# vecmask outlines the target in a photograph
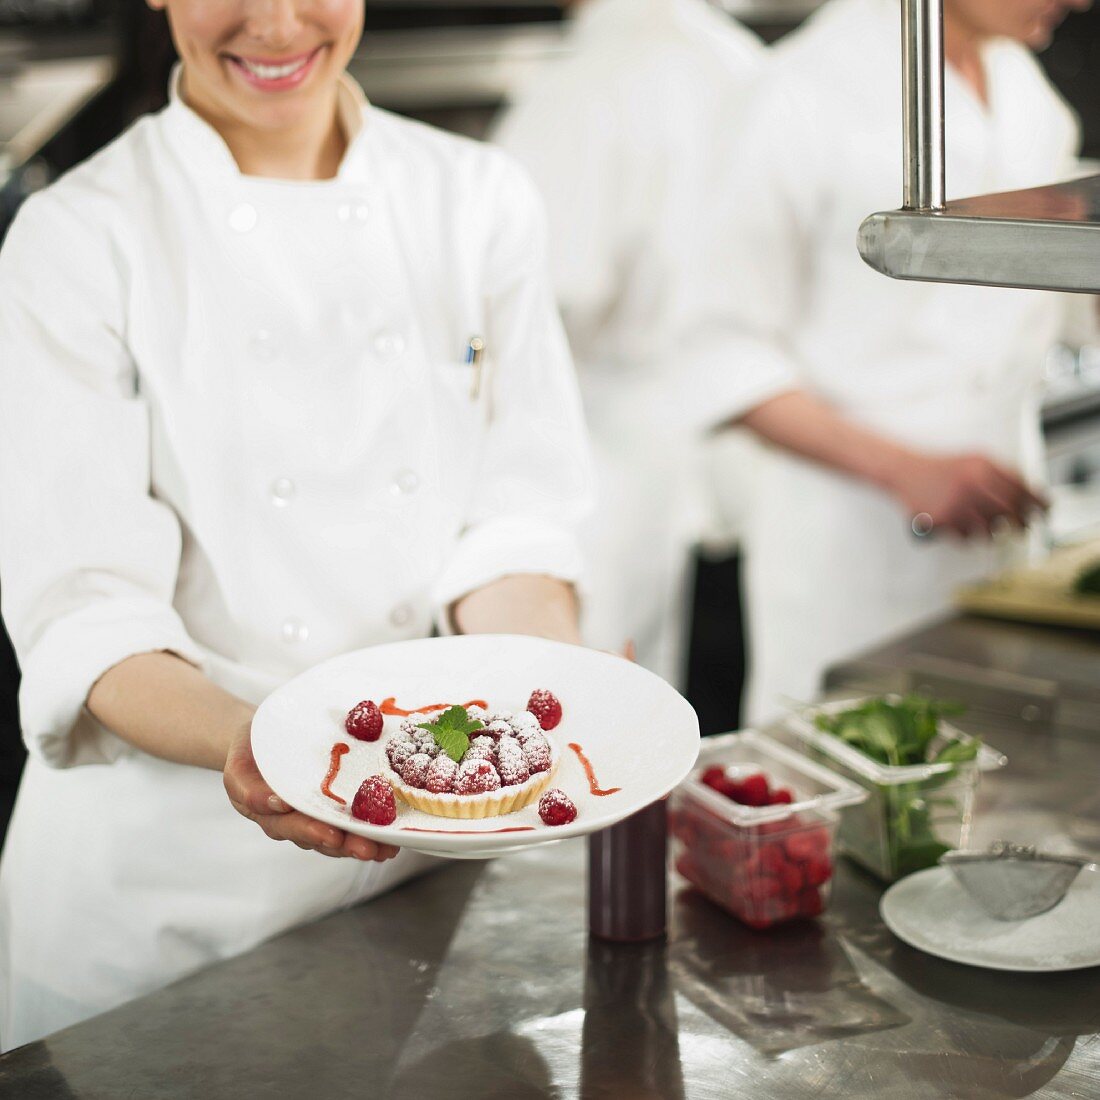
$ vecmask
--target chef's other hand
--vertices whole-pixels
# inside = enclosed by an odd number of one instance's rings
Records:
[[[945,530],[966,538],[989,537],[1004,521],[1018,530],[1026,527],[1035,512],[1045,512],[1049,503],[1029,488],[1015,472],[979,454],[937,456],[908,452],[890,475],[888,485],[913,518],[915,533],[926,534],[933,530]]]
[[[293,809],[277,797],[261,776],[252,752],[250,724],[245,724],[235,734],[228,750],[223,777],[226,791],[235,809],[245,817],[255,822],[272,840],[289,840],[304,850],[313,850],[332,857],[349,857],[367,861],[384,862],[397,854],[398,849],[341,830],[311,818]]]

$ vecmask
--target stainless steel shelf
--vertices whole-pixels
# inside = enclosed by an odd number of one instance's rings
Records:
[[[960,283],[1075,292],[1100,293],[1100,174],[1064,183],[949,202],[940,210],[901,210],[871,214],[861,225],[858,238],[860,255],[875,270],[897,279]]]

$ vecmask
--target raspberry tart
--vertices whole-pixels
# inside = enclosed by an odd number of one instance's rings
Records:
[[[417,714],[409,716],[383,746],[388,764],[386,775],[398,799],[417,810],[446,818],[477,819],[509,814],[536,802],[549,786],[559,761],[559,749],[530,712],[490,713],[477,706],[455,706],[437,715]]]

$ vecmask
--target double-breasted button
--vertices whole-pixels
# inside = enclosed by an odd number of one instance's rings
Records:
[[[390,330],[383,330],[374,337],[374,349],[383,358],[390,359],[398,356],[405,350],[405,339],[401,334]]]
[[[364,201],[341,203],[337,208],[337,216],[340,221],[351,223],[365,223],[369,216],[369,207]]]
[[[271,503],[277,507],[287,507],[297,492],[295,484],[291,479],[282,476],[273,481],[270,488],[270,495]]]
[[[228,217],[229,226],[236,232],[245,233],[254,228],[258,220],[258,214],[256,208],[248,203],[242,203],[233,208]]]
[[[396,627],[402,627],[407,625],[412,620],[413,614],[413,608],[405,602],[394,607],[390,614],[390,620],[392,625]]]
[[[420,477],[416,472],[410,469],[402,469],[395,474],[392,484],[392,491],[397,495],[408,495],[417,491],[420,486]]]
[[[278,348],[273,335],[270,330],[262,328],[255,331],[249,341],[249,350],[253,357],[259,361],[266,362],[275,358]]]
[[[282,623],[281,634],[285,643],[292,644],[306,643],[309,637],[309,627],[301,620],[294,617],[289,617]]]

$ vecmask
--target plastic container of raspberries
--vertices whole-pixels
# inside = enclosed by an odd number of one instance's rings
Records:
[[[697,768],[673,793],[670,802],[672,857],[676,871],[707,897],[752,928],[762,930],[787,921],[818,916],[826,907],[832,878],[839,808],[865,801],[868,792],[761,733],[749,730],[705,739]]]

